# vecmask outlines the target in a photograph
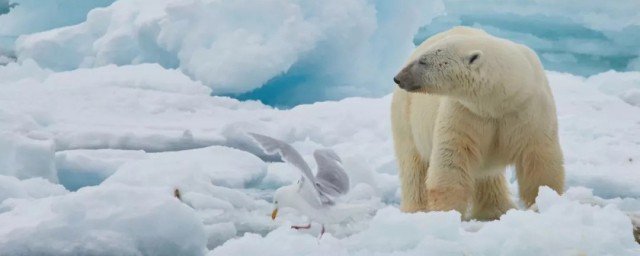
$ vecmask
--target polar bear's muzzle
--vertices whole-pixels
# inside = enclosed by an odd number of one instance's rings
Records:
[[[419,76],[416,75],[415,69],[416,61],[409,64],[405,67],[394,77],[394,81],[400,88],[409,92],[415,92],[420,91],[423,89],[420,82]]]

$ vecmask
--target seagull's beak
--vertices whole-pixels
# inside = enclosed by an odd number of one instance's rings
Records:
[[[273,221],[274,220],[275,220],[276,217],[278,212],[278,208],[275,208],[272,213],[271,216]]]

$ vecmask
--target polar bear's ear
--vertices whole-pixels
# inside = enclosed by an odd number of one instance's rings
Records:
[[[473,50],[469,52],[468,52],[465,58],[465,62],[468,66],[472,67],[476,67],[478,64],[482,62],[483,56],[483,52],[479,50]]]

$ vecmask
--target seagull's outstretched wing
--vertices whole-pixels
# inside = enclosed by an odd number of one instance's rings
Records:
[[[302,178],[300,181],[300,187],[299,187],[301,195],[314,207],[319,207],[327,201],[321,197],[321,193],[318,189],[316,179],[310,168],[301,156],[298,151],[293,148],[290,144],[271,137],[259,134],[248,132],[249,135],[254,138],[266,153],[270,154],[279,153],[284,161],[298,168],[302,173]]]
[[[321,196],[328,195],[332,197],[337,197],[346,194],[349,190],[349,178],[341,164],[341,160],[337,154],[331,149],[321,149],[314,152],[314,157],[317,163],[318,169],[316,176],[316,184]]]
[[[283,160],[291,164],[301,170],[303,175],[303,179],[306,179],[313,184],[315,183],[315,178],[310,168],[301,156],[297,150],[287,143],[271,137],[259,134],[248,132],[248,134],[256,140],[267,154],[272,154],[279,153]]]

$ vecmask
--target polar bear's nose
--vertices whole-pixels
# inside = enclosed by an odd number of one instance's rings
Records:
[[[400,82],[397,77],[394,77],[393,79],[394,83],[397,83],[395,84],[400,85]]]

